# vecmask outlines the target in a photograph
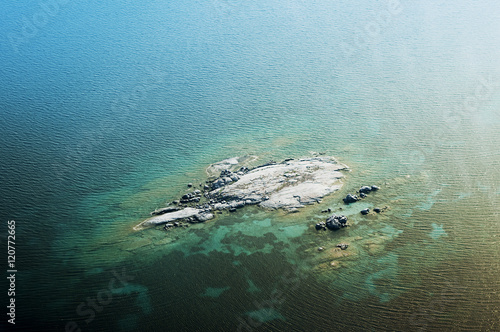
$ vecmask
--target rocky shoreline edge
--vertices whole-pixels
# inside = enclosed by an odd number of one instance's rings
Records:
[[[238,165],[238,158],[227,159],[210,166],[215,169],[220,170],[220,175],[214,179],[208,179],[204,184],[200,184],[201,188],[185,194],[178,200],[171,202],[167,207],[153,211],[152,216],[135,226],[133,230],[139,230],[154,226],[165,224],[166,229],[174,227],[186,226],[190,223],[204,222],[213,219],[217,211],[234,211],[248,205],[256,205],[268,209],[281,209],[288,212],[296,212],[301,208],[309,204],[320,203],[322,198],[342,188],[344,175],[342,171],[350,170],[347,166],[337,162],[334,157],[322,156],[298,159],[289,158],[279,163],[272,161],[255,167],[251,169]],[[194,186],[190,183],[188,187]]]

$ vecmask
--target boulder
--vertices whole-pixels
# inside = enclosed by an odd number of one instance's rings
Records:
[[[333,215],[326,219],[326,227],[331,230],[336,230],[347,226],[347,217],[343,216],[344,215],[338,216],[334,214]]]
[[[365,193],[363,194],[369,193],[372,189],[371,187],[367,186],[362,186],[359,191],[361,193]]]
[[[221,178],[216,179],[214,182],[212,182],[211,186],[212,190],[215,190],[220,188],[224,186],[225,185],[225,181]]]
[[[336,217],[335,215],[331,217],[329,217],[326,221],[326,227],[331,230],[337,230],[344,226],[342,226],[342,225]]]
[[[360,199],[355,195],[349,194],[343,199],[344,203],[348,204],[353,203],[358,201]]]
[[[371,188],[372,191],[376,191],[380,189],[378,186],[374,185],[372,185]]]
[[[361,210],[361,214],[364,215],[370,214],[368,213],[370,212],[369,208],[368,208]]]

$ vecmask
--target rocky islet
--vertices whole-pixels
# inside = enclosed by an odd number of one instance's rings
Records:
[[[251,169],[244,166],[235,169],[238,164],[238,158],[234,158],[212,165],[212,169],[220,170],[220,175],[213,180],[209,180],[202,186],[203,190],[197,189],[189,193],[184,194],[179,200],[164,208],[153,211],[151,218],[145,220],[133,228],[137,230],[151,226],[181,222],[197,223],[213,219],[215,212],[224,210],[232,212],[247,205],[257,205],[267,209],[281,209],[288,212],[295,212],[304,206],[316,203],[320,203],[322,198],[340,189],[343,185],[343,170],[349,170],[347,166],[339,163],[332,157],[321,156],[301,159],[295,159],[289,158],[279,163],[271,161]],[[340,222],[332,221],[327,224],[334,229],[337,224],[344,225]],[[172,224],[168,229],[176,226]]]

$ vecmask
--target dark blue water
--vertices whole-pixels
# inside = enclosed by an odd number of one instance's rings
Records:
[[[0,87],[0,215],[3,221],[2,248],[6,248],[7,220],[16,220],[17,293],[16,329],[58,331],[77,326],[84,331],[199,331],[240,330],[244,331],[417,330],[499,330],[499,175],[500,75],[499,6],[494,2],[321,1],[312,3],[271,1],[245,3],[228,0],[173,2],[46,1],[2,4]],[[186,192],[186,184],[204,182],[206,165],[232,156],[255,155],[262,161],[307,156],[313,151],[334,155],[352,168],[342,192],[295,215],[252,209],[218,217],[215,221],[170,234],[156,228],[135,233],[131,228],[149,216],[149,212]],[[383,189],[364,204],[368,207],[388,205],[390,210],[376,219],[360,217],[361,205],[345,211],[353,225],[342,233],[319,235],[310,226],[323,217],[320,211],[326,206],[339,209],[342,195],[367,183],[379,184]],[[339,241],[351,244],[345,257],[332,250]],[[319,254],[318,245],[328,249]]]

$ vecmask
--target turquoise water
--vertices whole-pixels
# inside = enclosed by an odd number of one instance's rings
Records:
[[[499,7],[495,2],[441,1],[334,1],[260,1],[245,3],[228,0],[204,2],[58,2],[3,4],[1,21],[0,148],[0,216],[4,221],[16,219],[17,261],[17,326],[50,331],[62,330],[72,322],[84,331],[211,331],[232,330],[301,331],[360,330],[499,330],[500,152],[500,40]],[[135,232],[132,227],[187,190],[186,184],[204,182],[207,165],[233,156],[256,155],[259,162],[311,155],[313,151],[332,155],[351,167],[342,190],[317,205],[291,215],[248,207],[234,214],[219,215],[214,221],[167,233],[158,228]],[[311,227],[326,216],[320,212],[327,207],[350,218],[351,227],[337,232],[318,233]],[[340,198],[366,184],[378,184],[382,189],[361,203],[345,207]],[[389,206],[383,214],[360,216],[359,209]],[[100,299],[101,306],[91,309],[88,299]],[[335,251],[336,243],[349,243],[346,251]]]

